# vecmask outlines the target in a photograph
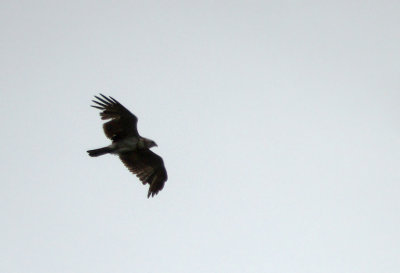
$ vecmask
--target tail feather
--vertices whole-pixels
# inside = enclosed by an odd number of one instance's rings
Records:
[[[88,152],[89,156],[94,157],[100,156],[111,152],[111,149],[108,147],[104,147],[102,148],[91,150],[86,151]]]

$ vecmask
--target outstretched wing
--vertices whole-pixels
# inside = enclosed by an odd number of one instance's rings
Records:
[[[167,174],[162,158],[148,149],[143,150],[137,150],[137,151],[120,154],[119,156],[121,160],[127,168],[141,180],[143,184],[148,184],[150,185],[148,193],[148,197],[156,195],[159,191],[163,189],[164,185],[168,178]]]
[[[111,97],[107,97],[101,94],[99,95],[102,97],[96,96],[94,97],[98,100],[92,100],[97,105],[92,105],[92,107],[102,110],[100,114],[102,120],[112,119],[111,120],[103,124],[104,134],[109,138],[114,140],[117,139],[124,138],[128,136],[139,136],[137,128],[137,117],[128,110],[122,105],[118,101]]]

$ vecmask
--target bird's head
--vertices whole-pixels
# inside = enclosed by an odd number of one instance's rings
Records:
[[[157,147],[158,145],[154,142],[156,141],[150,140],[152,139],[143,138],[144,146],[147,148]]]

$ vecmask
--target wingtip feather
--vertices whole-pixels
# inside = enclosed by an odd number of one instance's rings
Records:
[[[92,107],[100,110],[104,110],[105,109],[99,106],[89,105]]]
[[[114,104],[114,102],[108,97],[102,94],[99,94],[110,104]]]
[[[110,96],[109,97],[114,103],[119,104],[120,104],[117,100]]]
[[[93,100],[92,101],[92,102],[97,104],[103,107],[106,107],[107,105],[103,103]]]
[[[149,191],[147,196],[148,200],[151,195],[152,199],[157,193],[156,192],[152,192],[149,188]]]
[[[97,96],[94,97],[101,102],[106,105],[107,105],[111,104],[107,101],[106,101],[103,99]],[[97,102],[97,103],[101,104],[98,102]]]

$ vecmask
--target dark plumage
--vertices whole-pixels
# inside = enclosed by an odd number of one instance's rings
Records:
[[[163,189],[164,185],[168,178],[167,173],[162,158],[150,150],[151,147],[157,146],[155,142],[149,139],[140,136],[137,129],[137,117],[128,110],[116,100],[114,98],[105,96],[101,94],[94,97],[98,100],[92,100],[96,104],[91,106],[103,111],[100,114],[102,120],[112,119],[103,124],[103,129],[106,136],[112,140],[112,144],[106,147],[87,151],[90,156],[95,157],[110,153],[118,155],[121,160],[128,169],[140,179],[143,184],[149,184],[148,197],[156,195],[159,191]]]

